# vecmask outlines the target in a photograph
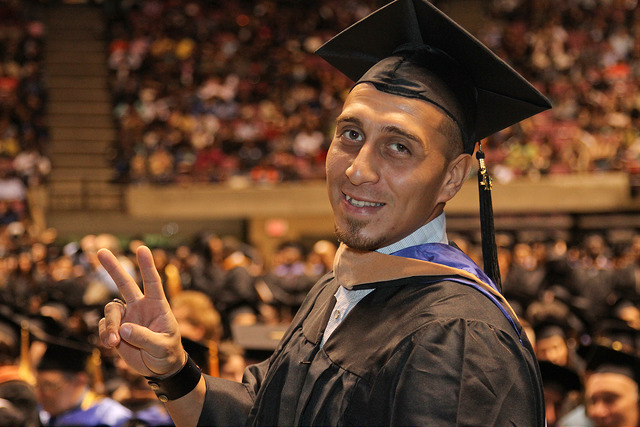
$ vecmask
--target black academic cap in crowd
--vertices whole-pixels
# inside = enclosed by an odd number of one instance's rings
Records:
[[[395,0],[346,29],[320,47],[316,53],[358,84],[367,82],[384,92],[410,98],[422,99],[437,106],[457,123],[463,137],[465,152],[470,153],[474,151],[475,142],[551,107],[549,101],[535,88],[501,59],[463,28],[425,0]]]
[[[553,317],[549,317],[535,323],[533,326],[536,338],[536,341],[538,341],[555,336],[558,336],[566,340],[569,336],[569,327],[565,321]]]
[[[622,319],[616,318],[606,318],[600,322],[593,336],[593,343],[609,347],[613,349],[630,353],[640,356],[640,331],[632,327]]]
[[[552,323],[544,323],[546,324],[536,325],[534,329],[536,336],[536,340],[539,341],[556,336],[560,337],[566,340],[567,336],[565,329],[559,325]]]
[[[44,371],[51,370],[74,373],[83,372],[87,371],[87,362],[95,347],[89,343],[88,337],[83,334],[78,334],[73,332],[62,323],[63,319],[57,319],[42,312],[27,318],[29,334],[31,340],[37,341],[45,344],[46,348],[42,356],[35,366],[37,371]]]
[[[580,377],[576,371],[568,367],[558,365],[548,361],[539,361],[539,365],[542,379],[544,386],[559,389],[564,393],[571,391],[577,391],[581,390],[581,382]]]
[[[632,354],[623,351],[619,351],[607,346],[597,344],[589,346],[586,356],[586,371],[589,373],[614,373],[623,375],[630,378],[640,385],[640,358]]]
[[[181,338],[182,344],[185,350],[191,358],[200,368],[205,374],[211,374],[210,357],[210,348],[206,345],[202,343],[192,340],[183,336]]]
[[[252,361],[259,361],[268,358],[276,348],[284,334],[286,330],[286,326],[282,325],[269,325],[261,324],[247,325],[231,324],[232,338],[234,343],[245,350],[245,358]]]
[[[0,308],[0,360],[8,361],[17,358],[20,352],[21,330],[20,316],[14,313],[10,307],[3,305]]]
[[[87,366],[89,358],[92,353],[92,348],[87,344],[67,339],[56,338],[50,337],[46,344],[46,350],[37,364],[36,371],[59,371],[71,373],[87,372]]]

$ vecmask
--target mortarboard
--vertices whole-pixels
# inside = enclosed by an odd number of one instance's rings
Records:
[[[445,84],[452,93],[458,96],[464,113],[475,113],[474,117],[454,117],[466,137],[465,151],[472,153],[475,142],[551,107],[549,101],[535,88],[507,64],[462,27],[425,0],[395,0],[341,32],[318,49],[316,53],[356,83],[363,79],[374,83],[380,90],[403,96],[420,98],[423,90],[426,97],[434,96],[438,98],[427,102],[449,104],[439,93],[431,93],[432,73]],[[458,91],[456,87],[464,82],[472,92]],[[421,73],[420,68],[429,70],[427,74]]]
[[[47,347],[35,367],[36,371],[43,371],[52,370],[72,373],[89,372],[89,360],[95,349],[95,347],[88,342],[87,337],[74,334],[58,320],[50,316],[39,313],[27,319],[29,334],[33,340],[43,343]]]
[[[586,357],[586,371],[593,373],[616,373],[626,376],[630,378],[640,385],[640,358],[632,354],[623,351],[619,351],[607,346],[601,345],[590,345]]]
[[[465,152],[472,154],[477,141],[551,107],[550,102],[532,85],[467,31],[425,0],[395,0],[352,25],[321,46],[316,53],[356,83],[371,83],[380,91],[409,98],[421,99],[438,107],[456,123],[461,133]],[[485,271],[500,288],[500,276],[497,261],[490,190],[491,183],[484,164],[484,154],[480,151],[477,155],[479,161],[480,213]]]
[[[19,317],[13,313],[10,307],[3,305],[0,308],[0,360],[8,362],[13,362],[19,356],[20,350],[21,327]]]
[[[539,361],[539,366],[544,387],[553,387],[558,388],[565,393],[569,391],[580,391],[582,386],[580,377],[576,371],[565,366],[561,366],[548,361]]]
[[[88,346],[69,340],[60,339],[47,343],[47,347],[36,367],[36,371],[46,371],[50,370],[74,373],[87,372],[89,358],[92,354],[91,350]]]
[[[231,326],[232,332],[233,342],[245,351],[245,358],[252,361],[261,361],[267,359],[275,350],[286,331],[286,327],[282,325],[272,325],[260,324],[246,325],[234,324]]]
[[[206,344],[192,340],[183,336],[181,339],[182,345],[191,358],[201,369],[203,373],[215,376],[218,376],[213,374],[217,372],[218,366],[211,366],[218,361],[212,360],[216,355],[217,351],[211,348],[216,343],[213,342]]]
[[[599,324],[594,334],[593,343],[609,347],[615,350],[631,353],[640,356],[640,331],[632,327],[622,319],[616,318],[604,318]]]

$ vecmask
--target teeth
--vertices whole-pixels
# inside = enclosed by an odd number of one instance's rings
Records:
[[[348,202],[353,205],[353,206],[362,208],[363,207],[373,207],[382,206],[385,204],[381,203],[376,203],[357,200],[345,195]]]

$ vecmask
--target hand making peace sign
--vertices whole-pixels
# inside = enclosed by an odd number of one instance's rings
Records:
[[[98,253],[99,260],[118,287],[124,302],[116,299],[105,306],[105,317],[99,321],[99,335],[102,342],[107,348],[116,348],[121,357],[134,369],[144,376],[164,377],[178,372],[186,362],[187,357],[181,343],[178,325],[164,293],[160,276],[155,267],[151,251],[146,246],[140,246],[136,252],[137,260],[143,283],[143,291],[120,264],[115,256],[108,249],[101,249]]]

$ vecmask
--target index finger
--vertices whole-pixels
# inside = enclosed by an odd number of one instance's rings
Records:
[[[113,279],[119,290],[125,302],[133,302],[142,298],[143,296],[141,291],[135,280],[125,270],[112,252],[103,248],[97,252],[98,259],[109,275]]]

